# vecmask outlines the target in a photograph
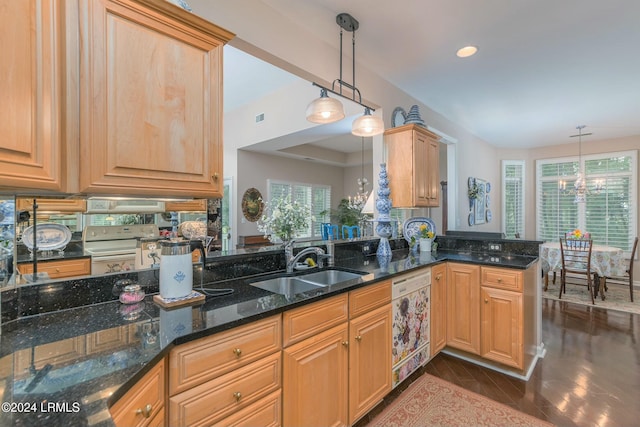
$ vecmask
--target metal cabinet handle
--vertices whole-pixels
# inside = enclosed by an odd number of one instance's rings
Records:
[[[235,348],[234,350],[233,348],[233,353],[238,357],[240,357],[242,352],[240,348]]]
[[[219,175],[216,171],[212,176],[212,180],[217,181],[219,176]]]
[[[501,283],[502,282],[502,278],[499,277],[497,280],[498,283]]]
[[[361,341],[362,340],[362,336],[359,335],[354,338],[358,341]]]
[[[346,347],[348,347],[349,343],[348,341],[342,341],[342,345]]]
[[[484,300],[485,304],[488,304],[489,300],[488,302],[488,299],[486,299]]]
[[[439,281],[440,280],[441,280],[442,275],[440,274],[439,274],[434,278]]]
[[[241,397],[242,397],[241,392],[235,392],[234,391],[233,396],[236,400],[238,402],[240,401]]]
[[[136,412],[136,414],[141,414],[144,418],[148,418],[150,417],[153,410],[153,408],[151,404],[147,404],[145,407],[137,409]]]

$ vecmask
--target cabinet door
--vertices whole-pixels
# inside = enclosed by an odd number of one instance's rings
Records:
[[[62,26],[65,3],[53,0],[1,0],[0,26],[2,30],[2,60],[0,64],[0,92],[2,99],[0,106],[0,127],[2,134],[0,141],[0,188],[64,191],[63,174],[64,167],[61,112],[63,91],[62,84],[63,57],[61,53],[65,32]]]
[[[346,426],[348,419],[348,329],[347,322],[297,343],[283,351],[283,426]]]
[[[482,286],[482,307],[481,311],[482,325],[482,341],[481,356],[504,364],[522,369],[523,365],[523,314],[522,307],[523,301],[521,293],[509,291]]]
[[[38,209],[38,213],[43,212],[54,212],[77,213],[83,213],[87,210],[86,208],[87,204],[86,200],[78,199],[49,199],[37,198],[36,202]],[[16,211],[24,210],[31,211],[33,208],[33,198],[16,198]]]
[[[433,207],[439,206],[440,183],[439,164],[439,142],[432,138],[428,138],[426,142],[428,165],[426,172],[427,190],[427,202],[428,206]]]
[[[184,10],[161,1],[97,0],[80,2],[80,36],[86,42],[80,56],[80,143],[80,191],[92,193],[144,194],[164,196],[222,197],[223,176],[222,171],[221,117],[222,111],[222,46],[233,35]]]
[[[480,354],[480,266],[465,264],[449,263],[447,274],[447,345],[475,354]]]
[[[349,328],[349,419],[350,425],[363,416],[389,393],[392,389],[391,362],[391,304],[387,305],[351,320]]]
[[[447,339],[446,334],[446,318],[447,264],[442,263],[432,267],[431,300],[431,357],[435,356],[437,353],[445,347]]]
[[[414,198],[415,206],[429,206],[430,202],[429,171],[430,166],[429,164],[428,149],[429,143],[426,136],[419,132],[414,131]]]

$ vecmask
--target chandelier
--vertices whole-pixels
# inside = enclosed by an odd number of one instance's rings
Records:
[[[355,196],[349,196],[348,199],[350,208],[362,211],[363,208],[367,201],[369,194],[368,190],[365,189],[368,184],[369,184],[368,180],[364,175],[364,137],[361,137],[361,176],[357,180],[358,187],[358,191]]]
[[[575,196],[574,203],[585,203],[587,195],[598,194],[605,188],[601,180],[596,180],[593,189],[588,189],[585,175],[583,171],[583,166],[581,154],[581,137],[591,135],[591,133],[582,134],[582,130],[587,126],[583,125],[575,127],[580,131],[577,135],[571,135],[570,137],[579,137],[579,169],[576,175],[576,179],[572,187],[567,188],[567,183],[563,180],[559,180],[558,186],[561,193],[563,194]]]

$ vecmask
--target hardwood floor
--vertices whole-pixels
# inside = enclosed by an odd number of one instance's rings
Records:
[[[441,353],[426,365],[420,373],[426,372],[559,426],[599,427],[612,426],[640,426],[640,346],[637,342],[640,331],[640,316],[558,301],[542,299],[543,341],[547,350],[545,358],[539,360],[529,381],[523,381]],[[358,424],[362,426],[392,401],[402,390],[397,390]],[[400,387],[409,386],[406,381]]]

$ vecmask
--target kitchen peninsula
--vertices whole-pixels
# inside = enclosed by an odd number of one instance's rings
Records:
[[[196,343],[205,343],[211,337],[224,337],[225,332],[242,330],[244,325],[261,326],[276,334],[274,340],[276,347],[251,363],[264,363],[264,369],[277,369],[282,339],[273,321],[288,313],[320,303],[326,304],[363,289],[369,289],[405,273],[454,263],[497,270],[537,274],[537,242],[503,241],[501,253],[486,252],[488,241],[454,239],[438,236],[442,250],[428,255],[410,254],[404,240],[393,241],[393,257],[390,263],[379,264],[374,254],[376,241],[363,240],[336,244],[336,268],[365,273],[362,278],[292,296],[279,295],[251,286],[250,282],[283,269],[282,249],[278,248],[208,258],[203,280],[215,282],[215,287],[235,289],[233,294],[220,297],[208,297],[203,305],[167,311],[154,304],[148,295],[141,311],[119,303],[112,293],[113,281],[123,275],[86,279],[94,282],[89,286],[82,280],[47,284],[2,292],[3,319],[0,365],[6,400],[24,404],[42,401],[68,403],[70,411],[62,412],[25,411],[1,414],[8,424],[20,422],[32,425],[46,425],[76,422],[113,426],[112,412],[119,407],[113,406],[128,391],[143,384],[152,384],[164,391],[165,383],[172,383],[174,351]],[[167,424],[173,407],[161,392],[161,403],[149,412],[149,419],[160,420],[159,425]],[[158,286],[152,270],[135,274],[150,295]],[[53,301],[75,293],[78,306],[57,311]],[[279,379],[266,394],[279,396]],[[523,348],[528,354],[541,343],[532,342]],[[524,324],[536,324],[536,318],[523,318]],[[533,284],[524,284],[525,288],[539,288],[536,279]],[[256,275],[259,265],[269,270]],[[528,366],[518,371],[523,375],[533,366]],[[525,300],[525,304],[537,305],[536,300]],[[527,362],[535,366],[535,354]],[[508,366],[498,364],[500,370],[510,370]],[[136,408],[144,412],[146,404]],[[150,376],[158,380],[145,382]],[[250,353],[250,349],[243,349],[242,354]],[[197,290],[198,276],[193,283]],[[242,408],[245,400],[238,398]],[[163,376],[168,369],[168,380]]]

